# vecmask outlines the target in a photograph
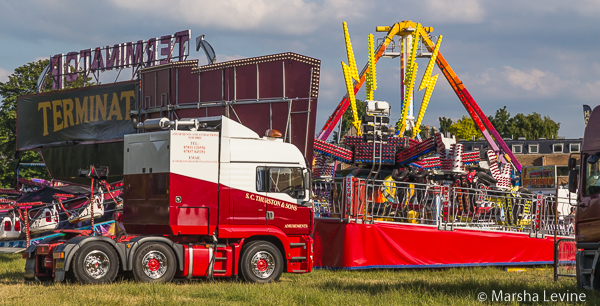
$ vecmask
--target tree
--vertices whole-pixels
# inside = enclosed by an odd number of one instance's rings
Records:
[[[18,96],[35,94],[38,79],[43,70],[48,64],[49,60],[41,60],[36,62],[32,62],[15,69],[14,73],[9,76],[9,80],[6,83],[0,82],[0,96],[2,99],[2,104],[0,107],[0,161],[2,165],[0,168],[0,186],[4,188],[14,186],[16,166],[18,161],[15,156],[16,146],[16,102]],[[41,156],[36,152],[26,152],[22,157],[23,162],[42,162]],[[24,175],[29,177],[34,176],[47,178],[47,172],[43,169],[24,169]]]
[[[13,186],[15,182],[16,168],[18,160],[16,156],[16,103],[19,96],[35,94],[37,89],[37,82],[41,74],[48,64],[50,60],[40,60],[36,62],[31,62],[18,68],[9,76],[9,80],[6,83],[0,82],[0,96],[2,100],[0,107],[0,162],[2,163],[0,169],[0,187],[8,187]],[[45,168],[25,168],[20,171],[21,176],[27,178],[37,177],[47,179],[49,178]],[[33,151],[23,152],[21,159],[22,162],[41,162],[43,161],[39,152]],[[73,82],[67,82],[66,88],[73,88],[82,87],[86,82],[86,85],[93,85],[89,82],[92,78],[85,79],[81,77]],[[40,91],[49,91],[51,88],[51,80],[49,76],[45,76],[47,77],[44,87]]]
[[[488,118],[494,127],[503,138],[513,138],[524,137],[527,139],[549,138],[547,139],[557,138],[560,125],[561,124],[556,122],[547,116],[542,117],[541,115],[535,112],[531,114],[527,115],[520,113],[511,118],[505,106],[497,111],[494,116],[489,116]]]
[[[473,120],[467,116],[463,116],[461,120],[460,118],[456,123],[454,123],[448,128],[448,132],[449,132],[455,135],[457,139],[461,139],[472,140],[473,138],[478,139],[476,138],[482,137],[482,133],[481,133]]]
[[[341,136],[344,136],[352,126],[352,122],[354,121],[351,107],[349,106],[345,112],[342,118],[341,127]],[[362,120],[363,115],[364,115],[366,110],[365,108],[365,104],[362,100],[356,99],[356,104],[357,112],[359,120]],[[336,140],[337,142],[337,136],[336,138],[335,142]]]
[[[489,121],[490,121],[499,134],[504,138],[505,137],[510,137],[509,125],[510,113],[509,114],[507,110],[505,105],[503,108],[497,110],[494,116],[488,116]]]
[[[450,127],[452,124],[453,123],[451,118],[441,117],[439,117],[440,127],[440,133],[444,133],[448,132]]]
[[[547,116],[542,117],[539,113],[534,112],[534,114],[524,115],[520,113],[508,120],[508,132],[510,133],[510,137],[524,137],[530,140],[541,138],[554,139],[558,137],[558,132],[560,127],[560,123],[555,122]]]

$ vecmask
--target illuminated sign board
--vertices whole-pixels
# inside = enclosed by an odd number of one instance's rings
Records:
[[[159,38],[151,38],[147,40],[139,40],[136,42],[129,42],[117,44],[111,46],[99,47],[70,52],[66,54],[59,54],[55,55],[50,58],[50,71],[53,83],[52,88],[54,90],[64,88],[65,82],[72,82],[77,80],[81,75],[86,79],[91,72],[93,74],[110,70],[127,68],[131,67],[135,70],[175,61],[182,61],[186,59],[189,53],[189,42],[191,34],[191,30],[184,30],[171,35],[166,35]]]

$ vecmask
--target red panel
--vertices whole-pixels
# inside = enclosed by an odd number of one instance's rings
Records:
[[[271,109],[273,114],[272,118],[272,122],[273,128],[279,131],[283,134],[285,133],[287,121],[288,111],[288,102],[280,102],[278,103],[271,103]]]
[[[207,108],[206,112],[207,116],[218,116],[225,115],[225,108],[223,107],[209,107],[211,108]]]
[[[234,69],[232,68],[227,68],[225,69],[224,70],[224,76],[223,99],[227,101],[231,101],[235,99],[234,90],[235,92],[234,84],[235,86]]]
[[[171,173],[170,178],[170,222],[172,230],[174,234],[193,234],[202,235],[212,233],[217,224],[218,210],[218,184]],[[179,215],[177,208],[184,208],[186,207],[195,207],[193,208],[203,207],[208,210],[209,226],[208,231],[206,226],[189,226],[190,218],[184,221],[189,225],[178,225]],[[206,224],[206,215],[203,213],[197,215],[198,225]],[[183,213],[200,213],[198,210],[183,210]],[[180,203],[177,203],[176,197],[181,197]]]
[[[175,219],[175,223],[173,224],[182,227],[193,227],[193,231],[198,234],[205,235],[209,234],[208,230],[209,222],[209,211],[207,207],[173,207],[171,213]]]
[[[253,201],[244,197],[236,196],[238,197],[232,197],[233,209],[233,219],[231,224],[266,224],[265,215],[266,217],[265,205],[256,201]]]
[[[177,93],[177,101],[173,97],[171,104],[175,104],[176,102],[179,104],[193,103],[197,103],[199,101],[198,96],[198,81],[199,75],[196,73],[192,73],[192,67],[178,67],[174,69],[177,72],[172,75],[177,76],[177,79],[172,79],[172,84],[177,84],[176,91],[177,92],[173,92],[173,96]]]
[[[369,224],[342,223],[338,221],[316,220],[314,238],[315,248],[315,266],[324,267],[358,269],[373,268],[416,268],[460,266],[548,264],[553,263],[553,236],[544,239],[530,238],[525,234],[466,230],[442,231],[432,227],[425,227],[400,224]]]
[[[283,68],[282,61],[274,61],[270,62],[264,62],[259,64],[259,99],[272,98],[279,98],[283,97]]]
[[[234,106],[235,114],[230,110],[230,118],[237,121],[236,113],[240,120],[242,124],[256,132],[259,136],[263,136],[266,130],[270,128],[269,125],[269,120],[270,114],[269,103],[259,103],[255,104],[248,104],[236,105]],[[284,116],[281,114],[275,114],[274,112],[273,117],[278,116]],[[283,133],[285,131],[279,130]]]
[[[145,73],[141,74],[142,78],[142,96],[140,97],[140,101],[138,101],[138,107],[145,108],[143,109],[149,108],[154,97],[155,90],[156,76],[154,73]]]
[[[217,102],[222,100],[222,70],[214,70],[200,73],[200,102]]]
[[[285,97],[308,97],[310,92],[311,72],[311,65],[297,61],[284,61],[285,67],[285,80],[286,84],[285,89],[286,92]]]
[[[250,65],[240,66],[236,67],[236,95],[237,100],[256,99],[257,79],[257,73],[255,63]]]
[[[156,88],[157,88],[155,96],[151,103],[151,107],[161,107],[166,106],[169,102],[170,97],[171,93],[169,86],[170,85],[169,78],[171,69],[166,69],[162,70],[155,71],[150,73],[156,73],[157,77],[157,81]]]

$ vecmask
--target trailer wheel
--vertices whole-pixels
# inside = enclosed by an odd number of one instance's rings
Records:
[[[260,283],[266,283],[278,280],[282,273],[284,262],[279,249],[269,242],[263,241],[254,241],[245,246],[242,255],[240,266],[240,271],[244,279],[249,282]]]
[[[133,275],[136,280],[142,282],[148,282],[165,283],[172,280],[176,272],[176,260],[172,250],[169,247],[162,243],[154,243],[150,242],[144,244],[135,252],[133,264]]]
[[[86,244],[78,250],[74,257],[71,268],[72,276],[79,282],[87,284],[92,284],[109,283],[115,280],[119,269],[119,260],[115,250],[112,247],[105,243],[92,242]]]

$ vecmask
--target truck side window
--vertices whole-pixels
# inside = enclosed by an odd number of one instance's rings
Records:
[[[266,168],[262,167],[257,167],[256,176],[256,190],[259,192],[266,192],[266,188],[265,179]]]
[[[302,168],[288,168],[279,167],[275,168],[268,168],[268,178],[269,182],[268,187],[268,192],[279,193],[286,193],[295,198],[300,198],[300,190],[303,194],[304,187],[304,181]],[[301,196],[303,199],[303,195]]]
[[[585,195],[592,195],[600,193],[600,161],[598,161],[598,158],[592,159],[593,155],[588,158],[586,163],[585,182]]]

